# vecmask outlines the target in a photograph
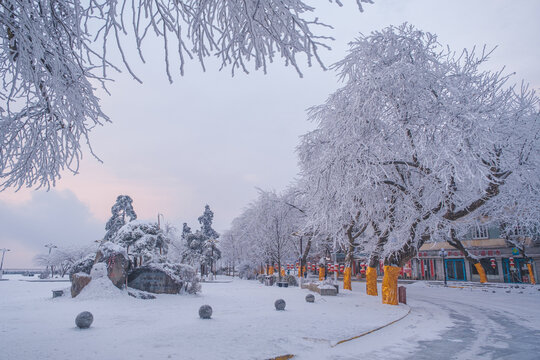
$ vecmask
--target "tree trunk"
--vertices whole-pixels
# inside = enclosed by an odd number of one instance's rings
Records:
[[[352,290],[351,276],[351,272],[352,264],[354,260],[354,249],[355,251],[354,241],[352,237],[352,235],[348,230],[347,234],[349,242],[345,259],[345,267],[343,281],[343,289],[350,290]]]
[[[384,268],[384,275],[382,285],[382,303],[392,305],[398,305],[398,293],[397,280],[402,267],[385,265]]]
[[[350,266],[346,266],[344,270],[344,276],[343,280],[344,282],[343,289],[346,290],[352,290],[351,277],[352,268]]]
[[[377,243],[375,248],[372,252],[370,256],[368,267],[366,271],[366,295],[376,296],[378,295],[377,286],[377,267],[379,266],[380,256],[384,247],[388,240],[389,231],[382,233],[377,225],[373,222],[372,224],[375,234],[378,238]]]
[[[536,284],[535,278],[532,266],[532,264],[528,263],[527,262],[527,266],[529,274],[530,283],[534,285],[535,284]]]
[[[376,267],[368,266],[367,270],[366,271],[366,294],[372,296],[376,296],[378,295],[377,288],[377,271]]]
[[[299,272],[300,276],[301,280],[302,279],[306,271],[305,266],[310,250],[312,242],[312,237],[309,237],[307,242],[306,247],[303,252],[301,259]]]

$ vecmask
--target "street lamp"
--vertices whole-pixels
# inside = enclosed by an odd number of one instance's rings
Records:
[[[442,258],[443,263],[444,277],[444,285],[446,288],[447,284],[447,276],[446,269],[445,258],[447,255],[447,253],[443,247],[439,252],[439,256],[443,257]]]
[[[6,252],[11,250],[6,248],[1,248],[3,249],[0,249],[1,252],[2,250],[2,259],[0,265],[0,279],[2,278],[3,272],[3,265],[5,253]]]

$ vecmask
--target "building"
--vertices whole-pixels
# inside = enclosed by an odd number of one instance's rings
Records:
[[[478,257],[485,271],[489,282],[526,283],[530,282],[530,276],[527,261],[512,244],[502,237],[498,228],[479,224],[469,232],[466,239],[461,240],[465,247],[474,255]],[[447,280],[462,281],[479,281],[480,279],[475,267],[466,260],[461,252],[445,242],[425,243],[419,250],[417,258],[411,261],[412,279],[444,280],[444,273],[443,260],[440,254],[440,249],[445,249],[447,254],[444,263],[446,269]],[[540,243],[537,239],[525,238],[525,254],[534,261],[531,266],[535,279],[538,279],[538,271],[536,265],[540,259]],[[514,233],[516,237],[524,236],[519,229]]]

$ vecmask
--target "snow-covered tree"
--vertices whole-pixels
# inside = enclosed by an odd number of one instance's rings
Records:
[[[294,234],[299,228],[295,215],[298,210],[285,202],[284,197],[273,192],[268,192],[260,190],[258,198],[247,207],[240,216],[233,220],[232,227],[226,234],[226,250],[242,248],[241,252],[227,253],[228,257],[234,256],[235,261],[241,262],[245,265],[251,264],[252,268],[258,268],[269,265],[277,265],[279,270],[286,261],[293,261],[298,258],[294,244],[298,239]],[[235,245],[230,243],[235,241]]]
[[[326,103],[310,110],[310,118],[318,124],[318,128],[306,135],[299,149],[302,171],[306,183],[312,184],[309,197],[314,201],[313,223],[325,223],[329,229],[350,226],[352,218],[358,229],[370,226],[372,257],[370,263],[378,263],[379,258],[384,259],[390,273],[397,276],[396,269],[415,256],[418,248],[427,240],[454,240],[480,216],[508,211],[508,204],[535,201],[530,196],[537,196],[539,187],[539,117],[537,96],[525,86],[517,88],[508,84],[509,77],[500,72],[482,71],[481,67],[488,60],[489,52],[466,51],[457,55],[439,44],[435,35],[418,30],[407,23],[360,37],[351,44],[351,50],[345,59],[334,65],[345,85],[330,96]]]
[[[153,223],[134,220],[123,226],[114,236],[111,240],[111,242],[118,244],[125,248],[129,256],[133,256],[137,266],[148,263],[154,263],[164,262],[168,251],[168,245],[170,241],[167,237],[163,230],[159,227],[157,223]]]
[[[38,254],[34,259],[35,263],[42,266],[53,266],[60,275],[62,277],[69,272],[80,262],[84,262],[86,258],[90,256],[92,263],[96,253],[97,245],[85,245],[81,246],[59,247],[54,249],[50,254]]]
[[[207,239],[199,230],[195,233],[188,232],[183,235],[184,247],[182,257],[182,262],[189,264],[193,266],[199,266],[203,262],[203,258],[204,246]]]
[[[209,205],[205,205],[205,209],[202,215],[198,218],[198,222],[202,225],[200,231],[197,231],[199,238],[204,241],[201,244],[201,266],[202,264],[201,273],[214,270],[214,266],[217,260],[221,259],[221,251],[217,247],[217,241],[220,235],[212,228],[212,225],[214,214]]]
[[[205,209],[203,213],[198,219],[198,221],[201,225],[201,231],[203,235],[210,239],[215,239],[219,238],[219,234],[212,228],[212,224],[214,215],[213,211],[210,209],[209,205],[205,205]]]
[[[191,228],[186,224],[188,223],[183,223],[182,234],[181,236],[183,240],[184,239],[188,236],[186,235],[188,235],[192,233]]]
[[[126,195],[118,195],[116,202],[111,209],[112,216],[107,222],[105,228],[107,231],[104,237],[104,241],[109,241],[115,236],[119,229],[123,227],[127,222],[125,217],[129,217],[129,221],[136,220],[137,216],[133,208],[131,196]]]
[[[77,173],[82,151],[80,142],[89,143],[90,130],[110,120],[101,110],[94,88],[96,83],[104,86],[111,70],[120,71],[122,66],[111,63],[110,50],[117,50],[125,68],[139,81],[130,66],[134,59],[128,59],[127,50],[135,50],[144,63],[143,44],[157,40],[162,40],[167,76],[171,82],[171,58],[175,56],[179,73],[183,75],[185,60],[195,58],[204,66],[207,57],[218,57],[222,68],[230,66],[232,71],[248,71],[248,62],[252,62],[255,69],[266,71],[267,63],[280,56],[300,73],[299,56],[305,56],[310,66],[314,60],[322,65],[318,49],[328,48],[329,37],[316,34],[315,29],[326,26],[311,15],[315,8],[300,0],[250,0],[246,1],[200,0],[175,1],[167,0],[136,1],[74,0],[31,0],[27,1],[3,0],[0,10],[0,74],[2,78],[0,102],[0,189],[54,185],[64,168]],[[357,0],[358,6],[371,0]]]

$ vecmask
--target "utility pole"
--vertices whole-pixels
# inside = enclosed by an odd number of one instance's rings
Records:
[[[49,249],[48,255],[49,255],[48,263],[49,261],[50,263],[50,255],[53,248],[57,248],[57,246],[51,243],[45,245],[43,246]],[[54,276],[53,271],[53,265],[49,265],[51,266],[51,279]],[[49,266],[48,264],[47,268],[47,270]]]
[[[6,248],[1,248],[0,251],[2,251],[2,259],[0,265],[0,279],[2,279],[3,271],[3,265],[5,253],[6,252],[11,250]]]

